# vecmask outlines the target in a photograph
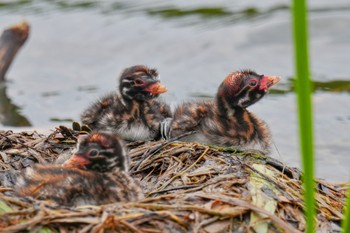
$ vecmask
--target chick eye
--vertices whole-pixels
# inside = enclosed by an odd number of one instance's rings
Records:
[[[254,87],[257,85],[257,81],[256,80],[252,80],[249,82],[249,86]]]
[[[92,149],[94,150],[90,150],[88,154],[93,157],[98,155],[99,154],[98,150]]]
[[[140,79],[135,79],[134,82],[134,84],[139,85],[143,85],[144,83],[144,81]]]

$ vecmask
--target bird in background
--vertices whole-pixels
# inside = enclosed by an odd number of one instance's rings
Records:
[[[220,146],[231,146],[236,147],[241,150],[253,149],[266,153],[270,153],[271,143],[271,135],[268,127],[266,123],[253,113],[247,110],[247,108],[257,102],[265,96],[271,87],[280,81],[280,77],[276,76],[270,76],[258,74],[251,70],[243,70],[231,73],[225,78],[219,87],[216,96],[214,100],[193,102],[181,104],[176,107],[173,118],[170,124],[170,130],[166,133],[168,138],[175,137],[191,131],[195,131],[195,133],[180,139],[184,141],[193,141]]]
[[[127,153],[122,140],[117,135],[104,132],[93,132],[87,136],[78,144],[77,151],[63,165],[36,165],[23,171],[17,178],[14,188],[14,192],[18,195],[24,197],[30,196],[35,199],[44,200],[50,200],[60,205],[68,206],[87,205],[98,205],[119,202],[137,201],[144,197],[141,188],[138,183],[127,174],[129,163]]]
[[[109,94],[103,97],[88,107],[81,115],[81,120],[83,124],[87,125],[94,130],[101,130],[110,131],[119,134],[124,140],[133,141],[143,141],[157,139],[161,138],[161,123],[171,117],[171,111],[169,106],[157,98],[161,94],[167,91],[166,87],[161,84],[159,79],[157,70],[149,68],[143,65],[137,65],[125,69],[122,73],[119,80],[119,88],[118,92]]]

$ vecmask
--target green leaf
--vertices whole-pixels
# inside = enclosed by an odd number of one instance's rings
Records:
[[[41,229],[41,233],[51,233],[52,232],[51,229],[45,226],[44,225]]]
[[[4,202],[5,201],[0,200],[0,213],[4,213],[11,212],[14,210]]]
[[[276,197],[279,193],[277,189],[269,182],[265,179],[264,179],[256,173],[252,173],[251,178],[249,184],[250,184],[249,188],[252,198],[252,203],[256,206],[261,208],[267,211],[272,214],[274,214],[276,210],[277,205],[277,201],[273,197],[266,195],[262,190],[268,188]],[[260,220],[267,217],[262,214],[251,212],[250,222],[255,231],[261,233],[266,233],[268,230],[268,226],[270,222],[269,220]],[[254,164],[253,167],[262,174],[263,174],[269,177],[274,177],[273,171],[267,169],[265,165],[259,164]]]
[[[296,85],[298,104],[299,132],[302,161],[304,176],[303,178],[305,210],[306,216],[306,232],[311,233],[315,232],[315,219],[316,215],[315,206],[315,193],[314,170],[314,156],[313,133],[312,108],[311,96],[312,90],[311,82],[309,76],[309,68],[308,43],[307,16],[306,0],[293,0],[293,20],[294,42],[296,74]]]

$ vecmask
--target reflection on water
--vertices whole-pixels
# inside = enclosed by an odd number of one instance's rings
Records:
[[[153,16],[160,16],[164,18],[176,18],[190,16],[199,16],[201,20],[213,18],[222,18],[224,17],[233,20],[244,18],[250,18],[267,15],[280,11],[289,11],[291,6],[283,1],[267,2],[267,7],[255,7],[247,3],[243,4],[235,2],[228,4],[228,1],[214,4],[209,1],[203,1],[204,8],[203,6],[198,7],[193,4],[178,4],[180,7],[174,7],[176,1],[172,1],[168,2],[164,1],[153,1],[149,2],[139,1],[135,2],[129,1],[113,1],[109,0],[93,1],[62,0],[50,1],[24,0],[11,0],[0,2],[0,9],[14,10],[16,11],[20,10],[31,11],[38,13],[53,9],[61,11],[79,9],[92,9],[97,10],[102,13],[111,13],[117,10],[123,10],[129,13],[134,12],[143,12]],[[350,5],[345,3],[344,0],[341,5],[337,4],[324,6],[314,6],[314,4],[310,4],[309,9],[310,12],[321,12],[342,11],[346,11],[350,10]]]
[[[98,1],[81,1],[77,2],[71,1],[55,1],[54,4],[55,4],[61,8],[63,9],[65,8],[69,9],[76,8],[86,8],[97,7],[98,5]]]
[[[177,8],[167,7],[152,9],[147,10],[148,14],[161,17],[167,19],[178,18],[183,17],[194,16],[198,16],[197,23],[203,23],[203,20],[218,19],[222,19],[221,23],[224,24],[235,22],[242,20],[262,18],[271,14],[278,11],[282,11],[289,10],[289,6],[285,5],[274,6],[263,10],[253,7],[243,7],[242,9],[233,11],[228,9],[224,7],[217,7],[193,8],[189,9],[185,8]]]
[[[341,92],[350,92],[350,80],[334,80],[326,82],[318,81],[312,81],[312,88],[313,92],[321,91],[328,92],[340,93]],[[269,94],[284,94],[288,93],[295,92],[295,79],[288,79],[288,82],[279,86],[284,88],[282,89],[272,89]]]
[[[342,93],[340,92],[350,93],[350,80],[333,80],[331,81],[326,82],[318,81],[312,81],[312,91],[315,92],[319,92]],[[274,88],[269,90],[269,94],[272,95],[283,95],[289,93],[294,93],[295,91],[295,79],[290,78],[285,83],[277,85],[280,87],[278,89]],[[192,93],[191,96],[193,97],[205,99],[212,98],[214,97],[214,93],[213,95],[209,95],[205,93],[201,93],[200,92],[196,93]]]
[[[74,122],[74,120],[70,118],[65,118],[67,119],[62,118],[64,119],[58,118],[50,118],[50,121],[55,122],[66,122],[70,123]]]
[[[350,92],[350,81],[344,80],[332,80],[334,81],[324,82],[313,82],[314,91],[316,90],[320,90],[330,92]]]
[[[164,9],[151,9],[148,11],[150,15],[158,15],[162,16],[166,18],[175,17],[180,17],[192,15],[197,15],[203,17],[203,18],[212,17],[227,16],[231,13],[224,8],[202,8],[190,9],[170,8],[166,8]]]
[[[66,1],[62,0],[60,1],[49,1],[50,4],[57,6],[63,9],[65,8],[69,9],[70,8],[82,8],[97,7],[98,5],[98,1],[74,1],[70,0]],[[21,7],[30,5],[36,2],[36,3],[39,1],[33,0],[10,0],[8,1],[4,1],[0,2],[0,7],[4,8],[15,9],[21,8]]]
[[[10,8],[8,9],[14,8],[18,8],[32,3],[32,1],[30,0],[17,0],[12,1],[1,1],[0,3],[0,7],[3,8]]]
[[[6,91],[6,87],[4,84],[0,84],[0,124],[4,125],[5,126],[31,126],[30,122],[28,121],[26,117],[22,116],[19,112],[19,107],[13,104],[11,100],[8,97]]]

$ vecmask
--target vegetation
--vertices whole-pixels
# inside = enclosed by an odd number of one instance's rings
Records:
[[[119,232],[231,232],[235,231],[248,232],[305,232],[305,220],[303,210],[302,174],[298,169],[290,167],[270,157],[259,154],[255,151],[239,151],[234,148],[215,147],[194,143],[187,143],[170,140],[171,141],[136,142],[128,144],[131,159],[130,174],[139,182],[146,195],[145,199],[138,202],[120,203],[98,206],[81,206],[69,208],[55,205],[51,202],[11,196],[6,192],[10,188],[0,187],[0,231],[5,232],[31,231],[64,232],[100,232],[109,230]],[[52,163],[59,155],[69,153],[75,146],[78,136],[88,133],[84,130],[73,130],[61,126],[47,136],[32,132],[14,133],[10,131],[0,131],[0,144],[1,156],[7,160],[0,159],[0,170],[20,170],[37,162],[44,163]],[[332,221],[339,222],[342,217],[342,212],[346,186],[334,185],[321,180],[316,180],[318,189],[316,201],[318,205],[318,231],[331,232]],[[12,177],[8,173],[4,178]]]
[[[296,77],[296,85],[298,104],[299,128],[302,163],[304,174],[303,180],[304,186],[304,196],[306,219],[306,232],[311,233],[316,231],[315,224],[316,215],[315,206],[315,193],[314,170],[314,156],[313,133],[312,106],[311,98],[312,88],[310,77],[309,67],[308,44],[307,15],[306,0],[293,0],[293,7],[292,9],[293,17],[294,42]],[[350,204],[349,198],[348,198],[346,214],[343,222],[343,232],[349,232],[350,218],[349,210]],[[348,191],[348,196],[349,197],[350,191]]]
[[[294,40],[296,77],[297,75],[296,84],[298,104],[299,127],[300,143],[302,159],[302,163],[304,174],[303,180],[304,182],[304,197],[307,227],[305,232],[310,233],[315,231],[315,195],[314,172],[314,157],[313,134],[312,107],[311,98],[311,84],[309,76],[308,42],[306,0],[293,0],[293,18]]]

